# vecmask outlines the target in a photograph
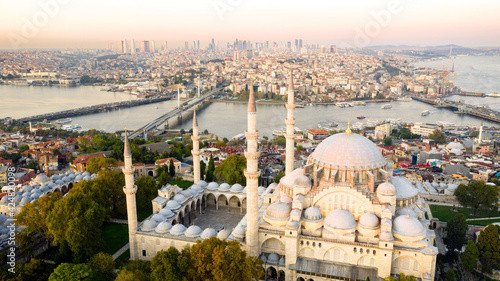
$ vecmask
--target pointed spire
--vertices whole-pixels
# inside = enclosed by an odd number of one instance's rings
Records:
[[[196,127],[198,127],[198,124],[196,114],[196,109],[194,106],[193,117],[193,128]]]
[[[253,86],[253,78],[251,79],[250,88],[249,98],[248,107],[248,112],[251,113],[249,112],[255,113],[256,111],[255,100]]]
[[[347,134],[351,134],[352,132],[350,128],[350,121],[348,118],[348,123],[347,128],[345,132]]]
[[[125,131],[124,148],[124,154],[125,158],[127,156],[131,156],[131,153],[129,144],[128,139],[127,129],[125,126]]]

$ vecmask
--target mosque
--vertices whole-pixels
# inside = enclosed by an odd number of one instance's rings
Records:
[[[259,171],[257,161],[260,155],[257,142],[258,135],[253,87],[250,87],[246,136],[247,146],[245,153],[247,164],[245,172],[247,186],[211,183],[200,180],[200,158],[198,128],[195,113],[193,119],[193,154],[195,184],[185,190],[168,184],[158,191],[158,197],[153,200],[153,215],[141,223],[137,222],[133,165],[128,140],[125,136],[125,165],[123,169],[126,181],[124,191],[126,195],[131,259],[151,260],[158,251],[165,250],[172,246],[180,250],[201,240],[214,236],[223,239],[238,241],[243,249],[251,256],[259,257],[264,263],[265,280],[310,281],[329,280],[377,280],[402,273],[415,276],[419,280],[434,280],[437,250],[434,244],[435,232],[429,228],[424,201],[419,195],[419,191],[406,178],[392,176],[391,164],[381,154],[376,145],[363,136],[351,132],[349,127],[345,132],[333,135],[321,142],[302,167],[294,170],[294,94],[292,77],[289,79],[286,126],[286,174],[278,184],[272,184],[268,187],[258,186]]]

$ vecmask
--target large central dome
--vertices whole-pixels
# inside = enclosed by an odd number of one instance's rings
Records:
[[[365,137],[354,133],[339,133],[331,136],[321,142],[313,153],[309,157],[308,163],[315,163],[321,166],[325,166],[340,169],[356,170],[377,168],[385,165],[387,161],[382,155],[376,145],[371,141]]]

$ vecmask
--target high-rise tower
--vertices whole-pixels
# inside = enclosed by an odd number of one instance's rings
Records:
[[[193,142],[193,150],[191,151],[193,158],[193,170],[194,182],[195,184],[199,182],[200,180],[200,157],[199,144],[198,125],[196,115],[196,109],[194,109],[193,116],[193,132],[191,138]]]
[[[245,156],[247,160],[247,167],[244,172],[246,178],[247,188],[247,220],[246,239],[247,251],[250,256],[258,256],[259,252],[258,239],[258,178],[260,174],[258,167],[258,160],[259,154],[257,140],[258,136],[256,116],[256,110],[253,86],[253,79],[250,86],[249,100],[248,105],[247,130],[245,134],[247,141],[247,148],[245,152]]]
[[[137,231],[137,220],[136,201],[136,197],[137,187],[134,183],[134,168],[132,164],[132,156],[128,140],[127,132],[125,128],[124,153],[124,166],[122,170],[125,176],[125,186],[123,189],[126,196],[127,212],[129,234],[130,256],[132,260],[137,259],[136,254],[137,254],[135,242],[135,235]]]
[[[286,140],[286,175],[292,172],[294,168],[294,140],[295,136],[294,129],[295,122],[294,115],[295,104],[294,101],[293,78],[293,73],[291,68],[290,71],[290,78],[288,88],[288,101],[286,105],[287,113],[287,119],[285,120],[286,126],[286,132],[285,136]]]

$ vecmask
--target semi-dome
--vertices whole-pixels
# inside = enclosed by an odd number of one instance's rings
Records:
[[[313,206],[308,208],[304,211],[304,217],[306,220],[313,221],[320,221],[322,218],[322,214],[319,208]]]
[[[175,224],[170,230],[170,234],[176,236],[182,235],[186,231],[186,227],[182,224]]]
[[[231,187],[230,185],[226,183],[222,183],[218,188],[219,191],[224,191],[222,192],[229,191]]]
[[[404,216],[409,215],[412,217],[416,218],[418,217],[417,213],[413,210],[408,208],[401,208],[396,211],[396,215],[400,216]]]
[[[155,221],[151,220],[145,220],[142,225],[142,231],[147,231],[145,232],[153,231],[155,228],[157,224]]]
[[[51,179],[44,174],[40,174],[36,176],[34,180],[32,180],[33,183],[37,183],[41,185],[46,183],[51,182]]]
[[[276,219],[280,220],[284,219],[288,219],[288,218],[290,214],[291,208],[289,204],[282,202],[278,199],[277,199],[275,203],[271,204],[266,210],[265,215],[270,218],[272,219]]]
[[[381,232],[379,236],[379,239],[382,241],[393,241],[394,238],[392,233],[387,231],[383,232]]]
[[[164,221],[160,223],[159,223],[157,227],[155,228],[155,232],[160,234],[164,234],[168,232],[172,227],[172,225],[168,222]]]
[[[243,239],[245,236],[245,230],[243,226],[242,225],[238,225],[234,230],[233,232],[233,236],[238,239]]]
[[[311,181],[306,175],[301,175],[296,178],[295,179],[293,183],[294,187],[305,188],[310,187],[312,186]]]
[[[455,141],[451,142],[445,147],[449,150],[456,149],[460,150],[465,149],[463,145],[459,142]]]
[[[188,228],[187,229],[184,234],[187,237],[194,238],[199,237],[202,232],[202,230],[199,226],[195,225],[193,225]]]
[[[280,201],[284,203],[292,203],[293,199],[292,201],[292,198],[286,195],[281,195],[280,197]]]
[[[258,188],[258,195],[261,195],[265,192],[266,188],[262,186],[261,186],[259,187]]]
[[[242,185],[241,185],[237,183],[237,184],[232,185],[230,189],[231,193],[232,192],[238,193],[242,191],[243,189]]]
[[[217,234],[217,238],[221,240],[225,240],[226,239],[230,236],[231,232],[232,231],[228,229],[224,229],[222,230]]]
[[[398,176],[396,177],[392,177],[391,180],[397,191],[397,195],[396,198],[399,199],[403,199],[410,198],[414,197],[418,195],[418,189],[412,186],[412,185],[407,178]]]
[[[358,225],[366,229],[374,229],[378,228],[379,224],[379,218],[375,215],[372,213],[366,213],[362,215],[361,216],[359,220]]]
[[[174,214],[169,208],[164,208],[159,211],[159,214],[163,215],[165,218],[169,218],[175,215]]]
[[[279,257],[276,253],[273,253],[269,254],[269,255],[267,259],[268,263],[273,264],[278,264],[279,262]]]
[[[196,183],[196,184],[204,188],[208,187],[207,186],[207,183],[203,180],[201,180]]]
[[[289,220],[286,225],[287,230],[288,229],[292,229],[293,230],[298,228],[299,224],[298,222],[293,220]]]
[[[386,165],[387,161],[382,155],[377,146],[371,141],[365,137],[354,133],[340,133],[329,137],[320,143],[316,149],[310,156],[308,162],[339,169],[368,169],[377,168]]]
[[[395,186],[389,182],[384,182],[378,186],[376,191],[377,193],[378,194],[388,196],[392,196],[396,195],[397,191]]]
[[[419,236],[425,234],[425,230],[421,222],[416,218],[409,215],[401,215],[397,217],[396,218],[393,223],[393,229],[395,233],[405,236]]]
[[[329,212],[325,219],[324,224],[332,228],[341,229],[351,229],[356,227],[356,222],[352,214],[348,211],[339,209],[336,209]]]
[[[173,200],[169,200],[167,203],[166,207],[172,210],[176,210],[180,208],[181,206],[178,201]]]
[[[156,214],[155,214],[151,217],[151,221],[152,220],[156,222],[160,222],[165,221],[165,217],[162,214],[158,213]]]
[[[204,230],[203,231],[200,236],[203,239],[207,239],[211,237],[217,236],[217,234],[218,234],[216,230],[212,228],[207,228]]]
[[[210,182],[207,187],[208,190],[217,190],[219,186],[220,185],[216,182]]]

